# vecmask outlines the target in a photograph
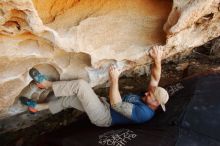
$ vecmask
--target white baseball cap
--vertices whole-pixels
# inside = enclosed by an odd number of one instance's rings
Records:
[[[156,87],[153,93],[153,94],[155,98],[159,103],[161,106],[164,112],[165,110],[166,112],[165,104],[168,102],[169,98],[169,94],[168,93],[164,88],[160,87]]]

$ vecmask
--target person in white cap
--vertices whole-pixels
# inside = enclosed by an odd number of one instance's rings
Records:
[[[111,112],[112,118],[112,125],[116,124],[131,123],[132,120],[132,123],[143,123],[150,120],[155,114],[155,110],[157,110],[159,106],[161,106],[163,111],[166,111],[165,105],[168,101],[169,97],[168,92],[163,88],[158,86],[161,76],[161,62],[163,54],[163,47],[161,46],[155,46],[149,52],[150,56],[153,60],[153,65],[151,69],[151,77],[150,82],[148,86],[148,88],[144,95],[140,96],[141,95],[131,94],[121,97],[118,86],[118,80],[120,72],[113,66],[110,69],[110,79],[111,83],[110,88],[110,97],[109,95],[111,107],[117,112]],[[124,115],[126,118],[130,120],[129,122],[121,116],[119,115]]]
[[[110,66],[109,71],[109,79],[110,83],[109,96],[109,103],[105,98],[97,96],[94,91],[89,84],[89,83],[82,79],[69,81],[51,81],[46,75],[42,73],[40,68],[32,68],[29,73],[39,87],[45,89],[52,88],[55,96],[58,97],[57,99],[49,102],[50,103],[37,104],[33,107],[38,111],[48,109],[54,114],[59,112],[67,108],[74,108],[86,112],[91,122],[97,126],[106,127],[113,125],[120,124],[134,124],[143,123],[149,121],[155,114],[155,109],[156,111],[160,105],[165,112],[165,105],[169,98],[167,91],[161,87],[158,87],[161,75],[161,62],[163,51],[161,46],[155,46],[149,52],[150,56],[153,60],[153,66],[151,70],[151,77],[147,92],[142,96],[134,94],[130,94],[123,96],[120,95],[119,88],[119,84],[118,84],[120,72],[114,65]]]
[[[148,86],[148,89],[143,98],[143,100],[148,106],[154,110],[156,110],[158,107],[159,104],[162,107],[163,111],[166,111],[165,104],[168,102],[169,98],[168,92],[163,88],[158,86],[161,76],[161,61],[163,54],[163,47],[161,46],[156,46],[150,51],[150,55],[154,61],[153,68],[152,66],[151,73],[151,77],[150,82]]]

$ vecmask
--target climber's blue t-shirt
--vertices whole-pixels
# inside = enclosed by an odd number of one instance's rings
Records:
[[[133,94],[129,94],[121,98],[123,102],[128,102],[132,104],[132,112],[130,116],[130,118],[125,117],[125,116],[111,108],[112,125],[121,124],[128,124],[139,123],[143,123],[150,120],[154,115],[156,113],[151,109],[142,101],[141,96]]]

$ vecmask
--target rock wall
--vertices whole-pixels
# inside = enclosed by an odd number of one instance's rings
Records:
[[[211,53],[210,51],[210,53],[218,57],[219,59],[220,57],[220,37],[217,38],[212,41]]]
[[[0,109],[1,113],[5,113],[10,106],[15,102],[22,89],[30,83],[31,79],[28,74],[29,69],[38,64],[51,64],[59,71],[61,80],[66,80],[78,78],[82,78],[90,82],[92,86],[96,86],[107,81],[108,77],[107,68],[110,63],[115,63],[118,67],[123,69],[127,68],[134,69],[145,64],[149,64],[151,60],[144,52],[148,51],[151,46],[160,44],[166,46],[164,59],[179,53],[189,52],[195,47],[203,44],[209,40],[214,38],[220,35],[220,4],[219,0],[187,0],[183,1],[177,0],[172,1],[168,0],[31,0],[0,0]]]

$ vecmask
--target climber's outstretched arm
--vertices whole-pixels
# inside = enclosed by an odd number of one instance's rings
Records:
[[[151,75],[150,82],[148,88],[148,90],[152,88],[153,87],[154,87],[158,86],[161,76],[161,63],[163,52],[163,47],[161,46],[155,46],[150,50],[149,54],[150,52],[150,57],[152,58],[154,63],[153,64],[151,70]]]
[[[117,104],[118,103],[122,102],[121,96],[119,90],[119,82],[118,84],[120,72],[114,65],[111,65],[109,69],[109,75],[110,87],[109,94],[110,104],[113,105]]]

